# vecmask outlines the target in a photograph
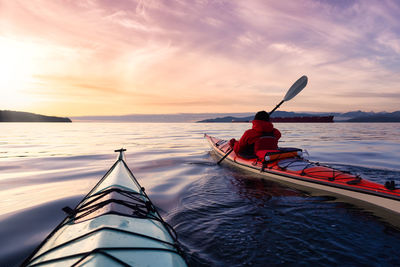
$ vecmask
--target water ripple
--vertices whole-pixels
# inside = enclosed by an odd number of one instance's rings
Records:
[[[400,232],[357,204],[353,204],[328,196],[316,196],[269,181],[261,179],[256,175],[217,165],[203,136],[205,132],[227,139],[238,138],[250,126],[246,124],[219,124],[85,123],[67,124],[28,124],[8,124],[3,126],[0,145],[0,239],[3,245],[0,250],[0,266],[12,266],[21,262],[44,237],[60,222],[64,215],[60,209],[65,205],[73,206],[88,192],[114,162],[117,155],[112,150],[127,147],[126,160],[133,172],[161,213],[164,219],[176,229],[192,266],[313,266],[398,266],[400,245]],[[281,146],[300,147],[309,151],[311,160],[322,162],[360,175],[365,178],[381,183],[394,179],[400,185],[400,124],[361,124],[335,123],[331,124],[276,124],[283,134]]]

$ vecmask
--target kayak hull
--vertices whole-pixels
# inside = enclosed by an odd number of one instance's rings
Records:
[[[56,228],[24,263],[23,266],[164,266],[187,266],[172,227],[165,223],[138,182],[129,169],[120,150],[121,156],[97,184],[78,205],[75,209],[67,209],[69,216]]]
[[[279,167],[279,162],[288,161],[287,159],[278,160],[264,165],[256,159],[245,159],[238,156],[233,151],[226,158],[224,162],[228,163],[238,168],[258,174],[264,178],[280,182],[293,187],[311,192],[316,195],[330,194],[347,198],[357,202],[362,205],[366,204],[370,207],[373,206],[398,217],[400,213],[400,189],[390,190],[381,185],[362,179],[356,176],[341,172],[335,169],[331,169],[336,179],[330,181],[329,177],[323,177],[323,173],[321,170],[321,177],[309,177],[306,173],[286,171]],[[230,149],[228,142],[208,135],[204,135],[218,157],[223,157]],[[320,168],[324,168],[323,170],[328,174],[329,168],[325,166]],[[307,161],[300,159],[295,159],[298,161]],[[353,181],[357,181],[361,180],[357,183]],[[400,223],[400,218],[397,219]]]

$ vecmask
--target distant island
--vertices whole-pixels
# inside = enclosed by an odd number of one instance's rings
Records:
[[[309,115],[311,116],[305,116],[283,117],[271,117],[271,122],[277,122],[294,123],[298,122],[307,123],[332,123],[333,121],[334,116],[313,116]],[[206,122],[231,122],[233,123],[248,122],[252,121],[254,116],[240,118],[229,116],[225,117],[212,119],[208,119],[199,121],[197,121],[201,123]]]
[[[86,116],[72,117],[71,119],[75,122],[127,122],[150,123],[187,123],[210,122],[247,122],[252,120],[254,116],[253,112],[239,112],[235,113],[185,113],[163,114],[138,114],[116,115],[92,116]],[[333,122],[400,122],[400,110],[392,113],[382,112],[377,113],[373,112],[355,111],[341,113],[335,112],[309,112],[307,113],[282,111],[278,110],[272,116],[272,121],[279,122],[294,120],[301,122],[309,121],[318,122],[319,119],[331,122],[330,118],[332,117]]]
[[[68,118],[41,115],[32,113],[15,111],[4,110],[0,110],[0,122],[73,122]]]
[[[389,113],[382,113],[365,115],[359,116],[348,120],[348,122],[400,122],[400,111],[395,111],[397,112]]]
[[[335,122],[333,121],[342,122],[400,122],[400,110],[392,113],[382,112],[378,113],[370,112],[356,111],[344,113],[320,113],[316,114],[300,113],[280,111],[276,111],[271,117],[271,122],[293,122],[291,123],[299,122],[303,123],[308,122]],[[251,116],[243,117],[239,117],[229,116],[213,118],[198,121],[196,121],[200,123],[219,122],[228,122],[232,123],[239,122],[249,122],[253,119],[253,115]]]

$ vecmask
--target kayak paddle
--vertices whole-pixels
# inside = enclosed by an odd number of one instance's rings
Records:
[[[296,95],[304,89],[307,84],[308,80],[307,76],[304,75],[296,81],[289,89],[284,98],[273,110],[269,112],[269,116],[270,115],[286,101],[288,101],[295,97]]]
[[[269,114],[270,115],[286,101],[286,102],[292,99],[293,98],[300,92],[304,89],[307,84],[308,80],[307,76],[304,75],[298,79],[289,89],[284,98]],[[233,150],[233,148],[227,152],[217,163],[218,166]]]

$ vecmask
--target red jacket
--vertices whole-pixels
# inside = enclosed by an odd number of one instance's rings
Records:
[[[238,142],[236,141],[233,148],[236,154],[255,154],[261,150],[276,150],[278,147],[278,140],[280,139],[281,135],[280,131],[274,127],[272,123],[270,122],[259,120],[253,120],[252,123],[253,124],[252,128],[246,131]]]

